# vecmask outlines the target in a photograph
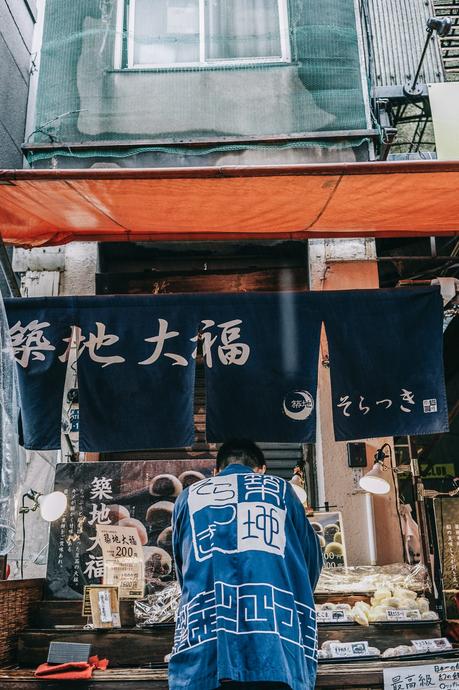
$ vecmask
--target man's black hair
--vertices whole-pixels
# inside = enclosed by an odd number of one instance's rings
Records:
[[[254,468],[261,468],[266,465],[264,455],[261,449],[252,441],[245,439],[231,439],[223,444],[218,451],[216,463],[218,472],[230,464],[235,463],[242,464]]]

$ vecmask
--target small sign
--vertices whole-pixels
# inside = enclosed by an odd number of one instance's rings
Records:
[[[108,623],[112,622],[112,615],[110,597],[109,591],[107,589],[103,589],[98,592],[98,606],[100,613],[100,619],[102,623]]]
[[[90,590],[92,589],[96,590],[101,589],[107,589],[106,585],[86,585],[84,588],[83,602],[82,607],[82,617],[88,617],[92,615],[91,611],[90,594]]]
[[[442,585],[447,620],[456,620],[459,616],[458,598],[459,594],[459,502],[457,497],[439,497],[434,500],[434,506],[439,554],[439,560],[442,565]]]
[[[339,512],[314,512],[312,516],[308,516],[311,525],[315,531],[321,547],[323,558],[324,568],[331,569],[338,567],[347,567],[347,561],[344,535],[342,514]]]
[[[345,623],[352,622],[353,619],[343,610],[320,610],[316,612],[316,618],[318,623]]]
[[[439,652],[448,650],[452,649],[452,645],[447,638],[431,638],[433,639],[415,640],[411,641],[417,652],[421,653],[434,652]]]
[[[120,627],[119,598],[119,592],[116,586],[105,585],[101,588],[95,588],[89,587],[89,595],[91,607],[91,617],[95,628],[107,628]]]
[[[419,610],[413,609],[409,610],[405,610],[389,608],[386,612],[387,621],[412,621],[421,620],[421,614]]]
[[[119,598],[119,594],[118,587],[113,585],[90,585],[85,587],[84,591],[82,613],[83,617],[92,617],[95,627],[120,627]]]
[[[144,562],[143,551],[138,532],[136,528],[111,525],[103,525],[97,524],[97,534],[102,550],[104,569],[104,583],[119,586],[120,598],[131,599],[138,599],[144,596]]]
[[[430,665],[421,665],[397,667],[384,668],[384,690],[424,690],[427,688],[430,690],[457,690],[459,686],[459,661],[454,662]]]
[[[369,648],[368,641],[358,641],[360,642],[339,643],[339,642],[330,644],[330,651],[332,658],[346,658],[360,656],[369,656]]]

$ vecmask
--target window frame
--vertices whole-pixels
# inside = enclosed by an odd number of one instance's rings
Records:
[[[134,63],[134,31],[129,28],[135,25],[135,18],[136,0],[118,0],[117,17],[117,39],[115,43],[115,69],[133,70],[138,71],[151,69],[168,71],[199,67],[204,68],[210,68],[234,66],[249,66],[253,64],[283,64],[291,62],[291,54],[289,22],[288,0],[277,0],[279,33],[280,33],[281,55],[275,56],[217,59],[206,59],[205,20],[205,0],[198,0],[199,6],[200,60],[192,62],[156,63]],[[128,36],[125,45],[122,39],[123,35]]]

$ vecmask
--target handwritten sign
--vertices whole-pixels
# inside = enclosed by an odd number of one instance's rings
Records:
[[[419,611],[414,609],[410,610],[393,609],[391,608],[386,611],[386,615],[387,621],[406,621],[421,620],[421,615]]]
[[[427,688],[430,690],[459,690],[459,660],[451,663],[384,668],[384,690],[424,690]]]
[[[459,502],[456,497],[442,497],[434,499],[434,505],[439,553],[439,559],[442,565],[443,594],[447,619],[453,620],[459,617],[458,599],[459,591]]]
[[[142,547],[137,529],[133,527],[124,527],[112,525],[105,525],[97,524],[97,535],[102,550],[104,566],[104,584],[110,584],[119,586],[120,598],[141,598],[144,593],[144,560]]]
[[[354,621],[345,611],[341,610],[320,610],[316,612],[316,619],[318,623],[346,623]]]
[[[411,640],[412,644],[415,648],[417,652],[421,653],[434,652],[439,652],[452,649],[452,645],[447,638],[430,638],[432,639]]]
[[[367,641],[358,641],[360,642],[338,643],[330,643],[330,653],[333,658],[346,658],[358,656],[369,656],[369,647]]]

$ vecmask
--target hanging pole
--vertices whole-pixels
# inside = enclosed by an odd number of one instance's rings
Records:
[[[9,289],[10,296],[15,297],[21,297],[20,290],[16,278],[15,274],[12,267],[11,262],[1,235],[0,236],[0,264],[6,281]]]
[[[417,87],[417,83],[419,78],[423,63],[431,38],[434,32],[437,32],[439,37],[445,37],[450,33],[452,26],[452,22],[450,18],[446,17],[442,19],[434,17],[430,17],[427,21],[426,32],[427,30],[427,36],[414,78],[411,84],[405,85],[403,88],[405,95],[409,97],[418,97],[422,95],[422,87]]]

